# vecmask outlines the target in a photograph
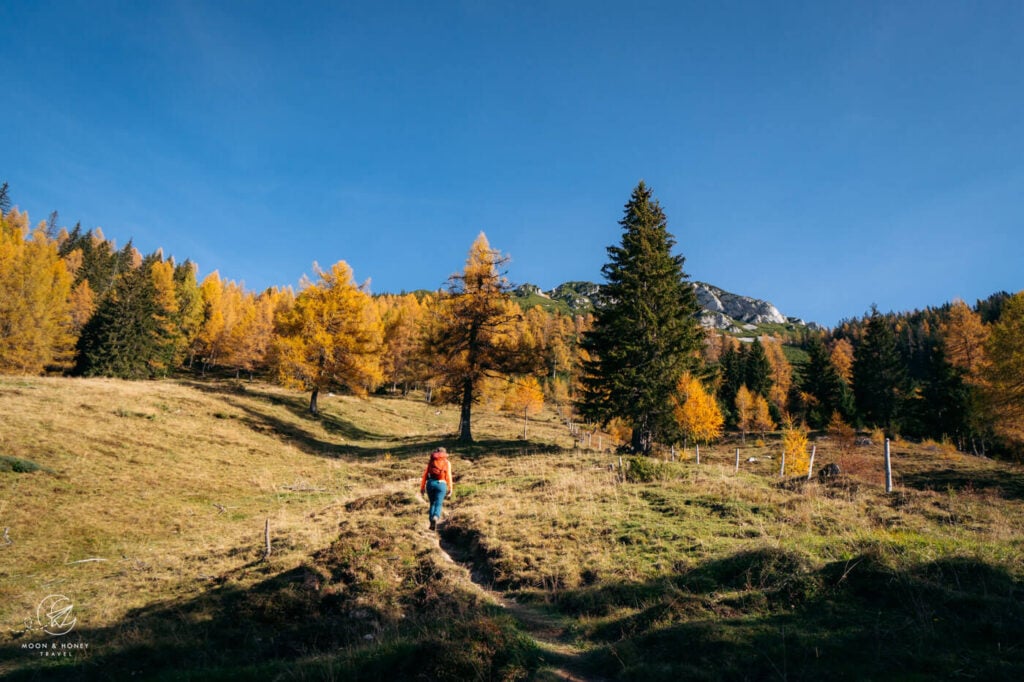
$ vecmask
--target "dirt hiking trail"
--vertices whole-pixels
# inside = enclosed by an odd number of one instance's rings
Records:
[[[501,607],[516,621],[520,630],[533,640],[542,653],[543,664],[535,680],[559,680],[565,682],[605,682],[606,678],[595,675],[587,669],[583,659],[584,652],[566,641],[566,621],[539,606],[521,603],[499,591],[491,589],[481,577],[473,570],[470,558],[454,544],[446,541],[441,533],[423,529],[430,537],[444,560],[451,563],[458,568],[467,587],[480,594],[484,599]]]

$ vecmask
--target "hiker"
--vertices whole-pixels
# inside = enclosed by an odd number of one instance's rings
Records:
[[[429,513],[430,529],[435,531],[437,522],[441,516],[444,499],[452,496],[453,489],[451,467],[445,447],[438,447],[431,455],[421,481],[420,491],[421,495],[426,491],[430,502]]]

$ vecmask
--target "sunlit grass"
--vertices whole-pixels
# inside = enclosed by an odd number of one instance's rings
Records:
[[[83,637],[92,637],[101,661],[120,670],[119,652],[144,651],[154,666],[174,677],[173,650],[200,652],[180,665],[243,679],[291,670],[296,679],[342,679],[378,665],[400,678],[404,657],[421,657],[433,634],[423,624],[442,606],[443,636],[470,638],[465,671],[492,664],[510,679],[534,674],[538,660],[498,654],[514,640],[515,622],[484,605],[439,556],[416,494],[427,451],[441,443],[451,449],[456,481],[441,534],[475,564],[479,577],[523,601],[555,610],[572,623],[566,632],[602,676],[645,677],[660,664],[665,675],[719,678],[774,675],[764,656],[791,656],[794,644],[776,637],[780,627],[823,651],[843,641],[863,648],[871,637],[861,619],[877,608],[874,592],[895,584],[897,608],[883,627],[928,638],[938,630],[919,615],[951,619],[950,604],[979,599],[1011,626],[1019,617],[1024,565],[1024,475],[1014,467],[957,453],[942,443],[894,443],[895,491],[886,495],[878,444],[844,449],[824,438],[816,442],[815,470],[836,462],[844,473],[825,483],[798,471],[779,476],[780,443],[771,435],[701,448],[699,466],[692,446],[657,464],[659,475],[648,482],[626,482],[607,439],[604,452],[587,451],[550,410],[530,422],[530,441],[521,440],[522,421],[481,409],[473,424],[478,443],[467,447],[453,441],[459,412],[413,398],[321,396],[322,417],[305,414],[307,396],[256,382],[134,382],[0,377],[0,456],[7,462],[32,462],[0,471],[0,581],[0,639],[13,646],[34,636],[25,626],[42,597],[58,592],[73,599]],[[288,646],[236,668],[231,657],[280,631]],[[759,664],[722,663],[714,641],[766,651]],[[823,617],[839,611],[853,630],[822,640]],[[0,662],[0,672],[26,670],[42,663],[15,655]],[[705,663],[683,664],[672,653],[691,640]],[[957,593],[958,580],[988,585],[993,597]],[[264,559],[264,524],[270,521],[272,553]],[[825,664],[807,658],[799,669],[808,676]],[[1021,659],[1004,651],[1006,670],[1017,670]],[[243,624],[227,618],[236,608],[250,615]],[[914,661],[930,658],[925,643]]]

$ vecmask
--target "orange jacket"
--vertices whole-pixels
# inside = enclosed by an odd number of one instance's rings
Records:
[[[447,486],[447,494],[450,495],[453,491],[453,484],[451,470],[451,461],[446,459],[445,475],[443,479]],[[427,481],[427,477],[429,469],[429,460],[422,476],[420,490],[422,494],[425,490]]]

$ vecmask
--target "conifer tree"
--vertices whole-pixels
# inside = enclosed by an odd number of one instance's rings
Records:
[[[178,311],[175,317],[175,322],[180,333],[179,341],[174,354],[174,365],[179,367],[183,365],[188,353],[198,334],[203,321],[204,309],[204,304],[201,291],[196,278],[197,266],[188,260],[174,267],[174,280]]]
[[[432,309],[425,333],[423,349],[432,362],[432,372],[446,400],[460,405],[459,441],[472,442],[472,407],[480,397],[481,385],[485,378],[528,368],[531,358],[523,356],[512,334],[512,323],[521,317],[521,312],[509,297],[510,286],[499,268],[508,260],[491,247],[484,233],[480,234],[472,245],[463,271],[450,277],[447,291]]]
[[[79,339],[77,373],[89,376],[108,376],[129,379],[144,379],[153,376],[154,360],[159,358],[161,349],[157,342],[161,333],[155,289],[146,270],[140,267],[130,269],[120,274],[84,328]]]
[[[782,343],[774,338],[764,344],[764,350],[771,366],[771,387],[766,397],[770,403],[769,409],[774,409],[776,413],[780,415],[787,411],[789,392],[793,383],[793,370],[783,351]]]
[[[225,318],[225,284],[220,278],[219,272],[215,270],[205,277],[200,285],[200,296],[202,303],[202,317],[190,348],[191,355],[190,366],[196,357],[200,360],[203,374],[212,366],[216,365],[222,351],[226,323]]]
[[[830,358],[841,378],[848,384],[852,381],[853,347],[849,340],[842,338],[838,338],[832,344],[830,354]]]
[[[768,397],[772,384],[772,367],[760,339],[755,337],[745,355],[744,378],[744,383],[753,394]]]
[[[329,270],[317,269],[320,281],[307,283],[296,299],[294,306],[282,313],[277,322],[278,335],[273,344],[272,355],[279,379],[284,383],[311,391],[309,410],[313,415],[319,413],[318,398],[320,391],[335,386],[345,388],[358,395],[364,395],[382,380],[380,357],[383,341],[383,326],[376,308],[366,290],[353,282],[351,268],[343,261],[339,261]]]
[[[423,374],[417,351],[421,343],[421,337],[425,308],[414,294],[406,294],[389,302],[389,306],[383,313],[385,350],[383,367],[385,379],[391,383],[394,391],[401,385],[403,395],[408,391],[409,384],[417,380]]]
[[[150,359],[151,371],[154,376],[165,375],[174,368],[178,349],[183,346],[183,335],[177,323],[179,311],[174,279],[174,264],[172,260],[163,260],[162,253],[158,252],[146,258],[142,266],[149,276],[148,286],[152,288],[154,308],[153,307],[154,323],[153,355]]]
[[[976,384],[969,383],[964,369],[949,361],[946,348],[941,344],[936,344],[932,350],[928,374],[920,387],[920,398],[917,402],[919,414],[917,418],[927,433],[934,437],[949,437],[963,450],[966,446],[966,439],[974,435],[979,415],[976,406]]]
[[[540,412],[544,403],[544,395],[542,387],[535,376],[526,376],[514,380],[513,386],[506,396],[502,408],[515,414],[521,414],[524,420],[523,435],[524,440],[528,439],[527,425],[530,417]]]
[[[981,322],[981,316],[973,311],[962,301],[956,300],[950,307],[947,317],[940,326],[940,332],[947,360],[956,367],[964,371],[968,378],[977,380],[985,363],[985,346],[990,330]]]
[[[996,432],[1009,443],[1018,449],[1018,454],[1024,450],[1024,290],[1008,298],[1004,303],[999,320],[993,324],[985,348],[988,361],[982,372],[985,382],[983,392],[986,405],[993,415]]]
[[[744,384],[740,388],[735,398],[736,417],[737,425],[740,429],[743,442],[748,431],[753,427],[755,415],[755,408],[753,395]]]
[[[5,180],[0,186],[0,217],[3,217],[11,209],[11,202],[9,194],[9,184]]]
[[[700,380],[687,371],[680,379],[675,402],[674,415],[683,436],[698,443],[707,443],[720,437],[723,431],[724,419],[714,395],[706,390]],[[741,393],[745,390],[741,388]]]
[[[118,275],[134,266],[135,253],[130,241],[122,250],[115,250],[113,243],[105,238],[99,228],[82,233],[80,224],[76,224],[72,230],[59,241],[59,254],[67,260],[76,262],[74,285],[78,285],[84,280],[88,281],[96,300],[101,300],[112,286]]]
[[[641,181],[634,190],[620,221],[623,231],[621,245],[608,247],[609,261],[601,270],[607,282],[601,293],[601,302],[596,311],[593,329],[583,337],[582,347],[589,357],[583,364],[578,408],[584,417],[603,424],[617,417],[624,419],[632,428],[631,448],[638,453],[649,454],[656,439],[673,439],[678,427],[674,418],[674,400],[680,379],[686,371],[697,369],[703,335],[696,316],[700,310],[694,290],[683,270],[684,257],[672,254],[675,238],[668,232],[666,217],[649,188]]]
[[[907,368],[900,356],[895,331],[891,323],[873,307],[862,341],[855,350],[853,369],[855,402],[859,414],[868,425],[882,427],[895,434],[903,402],[907,393]]]
[[[754,395],[753,398],[753,408],[754,414],[752,428],[761,433],[762,438],[767,431],[774,430],[775,424],[771,415],[769,404],[767,400],[761,396]]]
[[[729,426],[737,426],[737,415],[732,409],[735,405],[740,388],[745,385],[745,352],[742,346],[729,345],[722,352],[719,359],[718,368],[720,379],[718,387],[718,397],[726,412],[726,421]]]
[[[822,428],[827,425],[833,414],[837,412],[845,419],[849,419],[853,412],[852,397],[848,386],[831,360],[830,354],[819,336],[810,337],[807,348],[809,358],[803,372],[800,390],[811,398],[806,417],[807,423],[813,428]]]
[[[72,358],[75,336],[70,298],[72,277],[53,242],[47,238],[42,224],[34,231],[29,231],[27,214],[15,209],[0,217],[0,373],[42,374],[47,368],[67,366]]]

